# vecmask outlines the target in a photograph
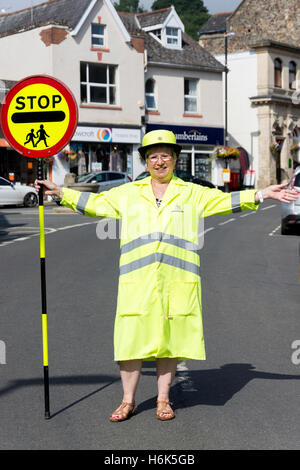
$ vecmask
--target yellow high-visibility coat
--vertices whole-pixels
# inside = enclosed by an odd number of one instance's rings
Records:
[[[162,357],[205,360],[205,350],[202,320],[199,248],[199,236],[204,227],[198,226],[203,218],[215,214],[228,214],[248,209],[256,210],[259,205],[255,203],[255,189],[228,193],[187,182],[173,176],[158,209],[149,176],[145,179],[127,183],[99,194],[82,192],[64,188],[62,204],[82,214],[89,216],[122,219],[120,269],[117,307],[114,332],[114,361],[137,359],[152,360]]]

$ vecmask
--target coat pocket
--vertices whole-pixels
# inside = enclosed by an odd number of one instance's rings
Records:
[[[196,315],[201,313],[201,302],[200,289],[199,282],[195,281],[173,281],[170,283],[169,298],[169,316]]]
[[[123,316],[135,316],[143,314],[141,297],[142,295],[141,286],[141,282],[129,281],[119,281],[118,293],[117,310],[117,314]]]

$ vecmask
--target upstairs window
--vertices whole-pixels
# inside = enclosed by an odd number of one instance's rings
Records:
[[[156,105],[155,94],[155,81],[151,78],[146,81],[145,89],[146,99],[146,109],[149,110],[155,110],[157,109]]]
[[[91,27],[91,39],[92,47],[103,47],[105,44],[105,40],[104,35],[105,29],[104,25],[98,24],[92,24]]]
[[[116,66],[100,64],[85,63],[81,63],[80,66],[81,103],[96,103],[106,105],[116,105]]]
[[[172,45],[178,45],[179,43],[179,35],[178,28],[170,27],[166,27],[166,36],[167,44]]]
[[[161,39],[162,32],[161,29],[157,29],[150,32],[152,32],[160,41]]]
[[[194,79],[184,79],[184,112],[187,113],[197,113],[197,107],[198,109],[197,100],[197,88],[198,80]]]
[[[274,86],[277,87],[282,87],[282,62],[280,59],[276,58],[274,62]]]
[[[295,90],[296,88],[296,64],[294,61],[290,61],[289,66],[289,88]]]

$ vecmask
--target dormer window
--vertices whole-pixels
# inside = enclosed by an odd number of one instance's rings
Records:
[[[178,28],[170,27],[166,27],[166,36],[167,44],[170,45],[178,45],[179,43],[179,41],[178,36],[179,38]]]
[[[92,47],[103,47],[105,44],[105,40],[104,36],[105,26],[100,24],[92,24],[91,27],[91,37]]]
[[[160,40],[161,40],[161,36],[162,32],[161,29],[157,29],[152,31],[151,32]]]

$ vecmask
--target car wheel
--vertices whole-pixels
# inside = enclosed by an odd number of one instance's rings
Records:
[[[38,199],[35,193],[29,193],[25,195],[24,200],[24,206],[27,207],[35,207],[37,205]]]
[[[281,234],[284,235],[288,235],[290,232],[289,228],[282,222],[281,225]]]

